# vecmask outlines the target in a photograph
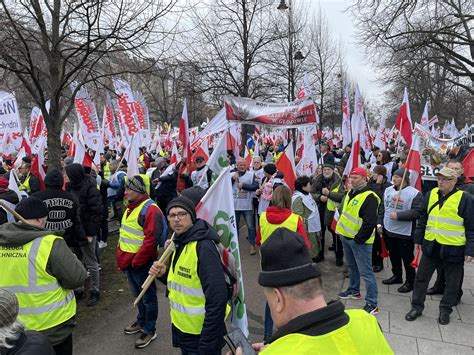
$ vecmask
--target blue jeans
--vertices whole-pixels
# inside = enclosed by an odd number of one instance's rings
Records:
[[[137,323],[143,327],[143,333],[148,334],[154,334],[156,330],[156,325],[158,314],[158,304],[156,290],[156,284],[152,283],[142,299],[137,306],[138,308]],[[147,278],[151,263],[150,263],[140,268],[134,268],[130,267],[125,271],[133,296],[137,297],[141,290],[141,286]]]
[[[360,293],[360,277],[362,276],[365,282],[367,294],[365,299],[367,304],[377,306],[377,302],[378,292],[376,280],[372,267],[372,244],[359,244],[354,241],[354,239],[349,239],[341,236],[345,256],[349,271],[349,286],[348,291],[355,293]]]
[[[246,224],[248,228],[248,234],[247,239],[251,245],[255,245],[256,241],[255,217],[253,210],[241,210],[243,211],[236,210],[235,213],[237,230],[239,229],[240,219],[242,215],[245,219]]]
[[[272,336],[273,332],[273,320],[271,314],[271,312],[267,301],[265,308],[265,312],[264,329],[264,341],[267,341]]]

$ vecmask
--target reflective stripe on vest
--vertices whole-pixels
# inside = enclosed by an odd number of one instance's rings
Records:
[[[260,224],[261,244],[263,244],[274,231],[279,228],[282,227],[288,228],[290,230],[296,232],[297,230],[299,218],[300,216],[294,213],[291,214],[283,223],[279,224],[272,224],[267,221],[266,216],[266,212],[262,212],[260,219]]]
[[[122,251],[132,253],[138,253],[143,243],[144,239],[144,235],[143,228],[138,222],[139,217],[143,207],[150,199],[146,199],[138,206],[133,209],[131,213],[128,214],[128,211],[123,215],[122,220],[122,224],[120,228],[119,247]]]
[[[341,214],[336,227],[336,233],[349,238],[354,238],[359,231],[363,223],[363,221],[359,216],[360,209],[363,204],[368,196],[373,195],[377,200],[380,205],[380,198],[372,191],[365,191],[357,195],[351,199],[346,195],[343,206]],[[365,242],[368,244],[372,244],[374,240],[375,236],[375,227],[372,232],[371,237]],[[373,211],[373,213],[376,214],[377,210]]]
[[[326,206],[327,210],[332,212],[335,211],[336,207],[338,207],[339,204],[332,200],[333,199],[328,198]],[[341,185],[342,184],[338,184],[335,188],[331,190],[331,192],[336,193],[339,189]]]
[[[198,264],[198,258],[196,249],[197,245],[197,241],[192,241],[184,246],[174,267],[171,266],[168,274],[167,285],[169,291],[170,311],[172,324],[184,333],[200,335],[201,333],[205,317],[205,307],[206,301],[201,282],[197,272]],[[226,312],[227,317],[231,308],[227,305]],[[175,252],[172,257],[171,265],[174,265]]]
[[[427,222],[425,233],[425,239],[429,241],[435,240],[439,243],[444,245],[463,246],[466,244],[466,238],[463,218],[458,215],[459,204],[463,195],[463,191],[457,191],[446,199],[440,209],[439,204],[433,208],[432,207],[438,200],[439,196],[438,194],[439,188],[434,188],[430,193],[428,205],[428,211],[431,209]]]
[[[104,179],[109,180],[110,176],[110,168],[109,163],[107,160],[106,163],[104,165],[103,173]]]
[[[380,328],[375,317],[362,310],[346,310],[345,312],[349,317],[349,322],[345,325],[333,331],[326,334],[315,336],[311,336],[298,333],[289,334],[276,340],[258,354],[264,355],[281,354],[303,355],[312,354],[368,354],[387,355],[393,353]]]
[[[56,278],[47,272],[46,268],[53,245],[58,236],[48,235],[33,240],[26,244],[16,247],[10,247],[0,246],[0,262],[2,269],[0,276],[0,288],[5,288],[15,293],[19,303],[19,311],[18,320],[24,323],[27,330],[35,330],[39,331],[49,329],[66,321],[73,317],[76,312],[76,304],[73,291],[64,289],[59,284]]]

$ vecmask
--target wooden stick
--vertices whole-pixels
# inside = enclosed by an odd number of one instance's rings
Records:
[[[10,207],[3,203],[4,202],[0,200],[0,206],[6,210],[10,213],[17,219],[21,221],[23,223],[27,225],[30,225],[25,219],[14,210],[10,208]]]
[[[156,277],[155,275],[148,275],[147,279],[145,281],[142,286],[142,290],[135,300],[133,306],[134,304],[134,307],[139,303],[148,289],[154,281]],[[175,249],[175,245],[173,241],[174,236],[174,232],[171,238],[171,242],[165,250],[164,252],[159,259],[158,262],[162,264],[166,264],[168,260],[171,256]]]

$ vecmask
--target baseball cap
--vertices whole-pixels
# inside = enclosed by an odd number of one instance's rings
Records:
[[[440,175],[448,179],[457,179],[457,174],[455,170],[447,167],[443,167],[440,171],[436,173],[436,176],[440,176]]]
[[[353,169],[352,169],[350,173],[350,175],[357,175],[367,177],[368,175],[368,170],[363,167],[357,167]]]

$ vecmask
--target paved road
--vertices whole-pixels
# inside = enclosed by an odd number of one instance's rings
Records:
[[[403,317],[410,308],[410,294],[399,294],[396,289],[382,284],[381,280],[392,275],[387,266],[381,273],[376,274],[379,286],[379,305],[381,310],[378,319],[387,338],[396,354],[474,354],[474,265],[470,264],[466,266],[463,300],[451,317],[451,323],[445,327],[437,324],[439,296],[428,296],[424,315],[415,322],[406,322]],[[180,354],[171,345],[169,308],[165,295],[165,286],[158,284],[159,315],[157,325],[158,337],[147,349],[135,350],[133,344],[138,335],[123,335],[123,328],[135,319],[135,311],[132,307],[133,299],[126,284],[125,276],[112,268],[114,251],[112,245],[116,244],[116,236],[109,242],[109,246],[104,252],[103,257],[107,261],[102,272],[105,291],[102,295],[101,304],[92,311],[80,303],[78,313],[85,313],[79,316],[79,323],[75,333],[75,354],[130,354],[136,352],[142,354]],[[257,280],[259,269],[259,256],[249,256],[247,243],[243,237],[240,244],[241,249],[246,301],[249,323],[250,338],[252,342],[261,341],[263,337],[263,319],[265,302],[262,289],[258,285]],[[332,252],[327,252],[326,260],[319,264],[322,272],[324,293],[327,300],[333,299],[348,284],[342,275],[340,267],[336,267]],[[348,308],[363,308],[364,301],[350,301],[346,302]]]

